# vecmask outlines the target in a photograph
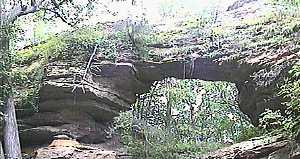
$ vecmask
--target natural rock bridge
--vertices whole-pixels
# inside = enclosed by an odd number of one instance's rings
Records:
[[[207,58],[198,57],[190,61],[182,60],[171,62],[159,62],[113,63],[108,64],[94,63],[91,69],[91,73],[87,75],[87,79],[82,82],[80,79],[76,80],[75,75],[76,67],[71,67],[66,64],[52,63],[47,66],[47,75],[40,93],[40,99],[39,112],[31,117],[23,119],[25,125],[30,125],[32,128],[21,131],[21,137],[23,137],[23,142],[40,142],[50,140],[51,136],[63,132],[70,134],[75,138],[83,142],[102,142],[105,138],[103,121],[109,121],[121,111],[128,110],[135,101],[136,95],[147,91],[154,81],[161,80],[167,77],[208,80],[213,81],[227,81],[235,83],[239,91],[239,106],[242,112],[248,115],[254,124],[257,124],[259,114],[266,108],[277,109],[281,107],[278,97],[275,95],[276,85],[287,72],[286,71],[289,65],[272,65],[268,67],[261,67],[256,64],[219,61]],[[260,77],[258,73],[265,70],[270,70],[272,76],[268,77]],[[272,67],[278,68],[280,66],[286,66],[273,72]],[[73,87],[77,87],[75,91]],[[282,59],[287,58],[283,56]]]
[[[158,62],[138,60],[116,60],[116,62],[112,62],[97,60],[93,61],[91,68],[84,80],[82,78],[83,70],[78,67],[86,65],[83,63],[73,66],[70,61],[57,61],[50,63],[46,66],[46,72],[44,81],[40,93],[39,112],[30,117],[24,117],[20,124],[22,128],[20,133],[23,143],[45,142],[51,140],[51,137],[62,132],[67,133],[82,142],[102,142],[105,138],[105,123],[109,121],[121,111],[128,110],[135,101],[136,95],[147,91],[153,82],[169,77],[215,81],[226,81],[235,83],[239,92],[239,106],[241,111],[249,116],[251,120],[254,124],[258,124],[258,117],[266,108],[275,109],[283,109],[278,96],[276,96],[277,86],[287,74],[288,70],[300,57],[299,50],[296,46],[297,40],[296,34],[291,33],[289,42],[278,45],[270,45],[268,44],[245,48],[243,45],[237,45],[230,35],[214,43],[209,42],[210,37],[200,37],[191,35],[187,35],[170,44],[163,44],[151,45],[150,47],[160,52],[173,48],[171,47],[195,46],[191,54]],[[264,32],[263,28],[255,27],[249,29],[249,25],[235,26],[232,36],[242,36],[247,40],[256,40]],[[242,10],[243,14],[251,14],[259,11],[256,7],[263,9],[269,8],[267,6],[257,5],[251,6],[246,8],[253,11],[248,11]],[[233,16],[241,19],[234,19],[232,22],[242,20],[239,14],[239,10],[233,12]],[[210,44],[205,51],[200,49],[200,45],[205,45]],[[299,29],[296,24],[292,29],[296,33]],[[254,28],[254,33],[248,31]],[[230,16],[232,11],[228,11]]]
[[[112,63],[108,64],[94,63],[91,69],[91,73],[88,77],[82,84],[83,88],[79,85],[80,81],[74,81],[74,74],[71,70],[75,68],[65,65],[53,64],[48,66],[48,74],[40,93],[40,109],[41,113],[55,110],[69,109],[69,107],[77,107],[90,114],[99,121],[104,120],[110,120],[122,110],[127,110],[135,101],[136,95],[147,91],[153,82],[169,77],[174,77],[180,79],[196,79],[212,81],[226,81],[235,83],[239,91],[239,101],[240,109],[250,117],[253,123],[257,123],[258,115],[266,108],[276,109],[280,108],[279,98],[275,95],[276,85],[287,72],[289,66],[284,63],[277,65],[273,65],[266,67],[261,66],[256,63],[249,63],[253,58],[244,63],[220,61],[213,59],[199,57],[188,61],[184,59],[170,62],[147,62],[125,63]],[[259,74],[263,71],[267,73],[262,76]],[[71,91],[77,86],[76,92]],[[281,60],[287,57],[282,55]]]

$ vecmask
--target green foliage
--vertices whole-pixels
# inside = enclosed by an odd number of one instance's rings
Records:
[[[189,15],[182,21],[181,26],[186,29],[195,29],[197,30],[203,28],[209,23],[211,23],[211,22],[213,18],[212,16],[196,15]]]
[[[269,132],[277,129],[282,126],[283,118],[283,117],[280,112],[279,110],[275,111],[273,111],[269,109],[268,109],[263,113],[261,114],[261,118],[259,120],[260,125],[259,126],[263,129]]]
[[[29,103],[36,105],[34,101],[28,101],[30,97],[34,97],[33,100],[36,101],[37,94],[43,74],[43,66],[49,62],[54,61],[64,61],[69,63],[74,66],[82,65],[90,56],[93,52],[96,46],[97,48],[96,56],[109,60],[114,60],[124,52],[128,51],[142,58],[147,58],[148,50],[146,46],[153,38],[147,38],[146,33],[148,31],[142,28],[137,29],[133,29],[137,32],[129,32],[128,27],[111,31],[109,27],[103,25],[93,27],[85,26],[72,31],[66,31],[59,34],[50,34],[44,37],[37,38],[45,41],[39,41],[39,44],[27,47],[16,52],[16,56],[14,56],[14,64],[13,78],[18,86],[17,95],[20,100],[19,103],[28,103],[22,105],[29,105]],[[134,39],[130,39],[130,33],[135,34],[133,35]],[[37,28],[36,33],[39,37],[39,28]],[[134,40],[135,44],[134,46],[132,40]]]
[[[15,95],[16,99],[17,107],[23,109],[27,109],[38,110],[38,94],[44,73],[44,66],[50,61],[58,60],[65,61],[70,61],[74,64],[83,62],[81,57],[86,57],[88,52],[95,44],[97,39],[103,34],[99,31],[94,28],[82,28],[72,32],[65,32],[59,35],[52,35],[48,37],[45,41],[35,46],[28,47],[24,49],[17,51],[14,57],[14,63],[13,68],[11,74],[12,80],[15,85]]]
[[[299,117],[300,103],[300,63],[298,62],[299,63],[295,64],[289,72],[290,76],[288,79],[286,79],[284,83],[280,88],[278,95],[282,97],[282,100],[285,107],[285,111],[284,112],[268,110],[261,114],[260,121],[259,119],[260,127],[266,132],[272,132],[270,133],[282,132],[291,137],[294,138],[300,134],[300,115]]]
[[[115,119],[116,127],[121,136],[123,144],[126,145],[130,153],[136,158],[169,158],[188,158],[192,156],[202,154],[219,148],[229,143],[255,137],[257,129],[253,128],[245,115],[241,114],[237,107],[236,98],[237,93],[236,88],[232,84],[224,82],[215,82],[217,83],[193,80],[176,80],[171,78],[154,84],[149,93],[144,94],[139,96],[137,103],[133,105],[133,110],[123,113]]]
[[[300,106],[300,65],[299,61],[297,64],[293,66],[291,70],[289,72],[291,76],[281,88],[281,90],[279,93],[284,99],[285,100],[284,104],[287,108],[286,107],[285,117],[283,123],[282,130],[286,131],[287,132],[291,132],[292,136],[296,136],[299,135],[300,131],[300,118],[299,114]]]
[[[1,109],[4,104],[5,98],[12,94],[13,83],[11,79],[12,74],[11,69],[11,67],[14,63],[14,50],[10,47],[14,45],[15,31],[16,29],[14,25],[8,26],[2,26],[1,24],[0,29],[0,45],[1,43],[0,50],[0,61],[1,59],[0,66],[0,103]]]
[[[291,5],[298,6],[300,5],[300,0],[276,0],[277,2],[281,2],[282,3],[283,2]]]
[[[15,90],[15,94],[17,106],[18,108],[27,109],[31,109],[37,111],[38,109],[38,94],[41,84],[44,73],[43,67],[44,63],[41,62],[43,61],[39,61],[32,63],[30,66],[21,68],[14,68],[12,72],[13,74],[13,79],[16,86],[17,86]]]
[[[190,158],[193,156],[205,153],[211,150],[215,150],[223,146],[222,144],[216,143],[211,144],[208,142],[204,142],[198,143],[194,141],[182,141],[178,138],[177,134],[170,132],[158,126],[152,126],[148,125],[143,127],[144,134],[147,139],[145,141],[140,138],[135,137],[131,129],[133,125],[132,120],[132,112],[125,112],[120,114],[120,116],[116,118],[115,122],[116,124],[116,128],[121,136],[121,140],[133,157],[137,159],[142,158],[148,158],[159,159],[163,158],[168,159],[177,159]]]
[[[83,27],[83,28],[78,29],[75,31],[68,31],[63,33],[58,36],[53,36],[49,38],[45,44],[40,45],[35,48],[37,52],[41,52],[47,59],[48,57],[50,61],[57,60],[75,60],[74,63],[79,62],[83,62],[78,59],[79,58],[83,58],[87,56],[89,52],[91,52],[95,46],[97,41],[100,36],[101,38],[101,32],[94,28],[88,28]]]
[[[252,126],[248,126],[250,127],[244,127],[246,128],[242,129],[240,135],[238,137],[237,142],[240,142],[249,140],[249,139],[263,135],[263,133],[260,129],[260,128]]]
[[[99,48],[102,55],[103,56],[108,60],[115,60],[122,51],[129,50],[133,50],[132,46],[129,39],[125,29],[120,31],[118,31],[111,33],[106,34],[101,37],[98,41]]]

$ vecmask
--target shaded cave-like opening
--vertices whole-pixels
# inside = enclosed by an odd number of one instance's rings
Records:
[[[249,117],[239,110],[238,101],[238,89],[234,83],[219,81],[206,81],[194,79],[185,79],[168,78],[154,82],[150,90],[146,93],[139,95],[136,102],[129,111],[122,113],[117,118],[116,122],[122,133],[129,134],[122,129],[122,125],[130,125],[131,130],[127,129],[136,140],[145,135],[148,141],[152,143],[171,142],[170,139],[176,142],[202,144],[203,142],[218,145],[230,144],[249,139],[252,135],[254,128]]]

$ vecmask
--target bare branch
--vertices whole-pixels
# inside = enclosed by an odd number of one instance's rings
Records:
[[[64,4],[70,3],[74,5],[72,1],[66,0],[56,1],[58,0],[30,0],[30,3],[22,5],[22,0],[16,0],[14,4],[12,5],[13,7],[8,14],[3,13],[3,9],[1,15],[0,13],[1,20],[0,18],[1,25],[6,25],[14,22],[18,17],[32,13],[38,12],[38,11],[42,10],[53,13],[56,17],[60,18],[63,22],[73,27],[79,23],[81,19],[80,19],[78,15],[76,18],[70,18],[62,12],[59,10],[62,10]],[[0,0],[1,1],[0,5],[1,4],[3,0]]]
[[[17,4],[10,13],[7,19],[8,20],[7,23],[11,23],[15,21],[18,17],[32,13],[34,13],[40,10],[39,6],[40,7],[46,0],[40,0],[40,1],[36,3],[37,2],[35,2],[31,4],[33,6],[28,6],[22,5],[22,3]]]
[[[83,83],[86,79],[86,77],[88,73],[88,72],[91,68],[91,65],[94,58],[97,52],[96,52],[98,47],[98,43],[95,47],[93,52],[90,57],[86,68],[84,72],[84,74],[80,83],[80,84],[75,85],[72,91],[73,93],[77,88],[77,87],[81,85],[81,86],[83,90],[83,92],[85,92],[84,89]]]
[[[58,9],[60,6],[55,0],[51,0],[51,2],[54,6],[54,7]]]
[[[68,24],[68,25],[73,27],[74,26],[80,22],[80,19],[79,19],[76,21],[72,23],[73,22],[70,22],[63,16],[58,12],[54,10],[46,8],[42,8],[43,10],[48,11],[52,13],[53,13],[65,23]]]
[[[31,1],[30,5],[33,6],[37,5],[36,4],[36,0],[31,0]]]
[[[75,22],[72,22],[67,19],[63,14],[64,13],[60,13],[59,11],[61,7],[64,3],[69,2],[68,0],[63,0],[59,2],[58,2],[55,0],[50,0],[51,3],[54,8],[50,9],[52,8],[42,8],[43,10],[48,11],[52,13],[53,13],[65,23],[72,27],[73,27],[79,23],[80,21],[79,17]]]

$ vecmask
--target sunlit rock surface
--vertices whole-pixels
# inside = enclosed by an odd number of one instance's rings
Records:
[[[250,140],[252,141],[247,141],[236,144],[233,145],[202,156],[200,159],[297,159],[300,157],[299,152],[299,145],[288,140],[281,136],[275,136],[273,137],[263,137]]]
[[[45,158],[58,159],[64,158],[73,159],[102,159],[117,159],[118,157],[117,153],[114,151],[104,150],[106,149],[96,147],[88,146],[83,145],[76,141],[71,139],[56,139],[51,142],[51,144],[46,147],[45,147],[38,149],[35,153],[35,158],[38,159],[47,159]]]

